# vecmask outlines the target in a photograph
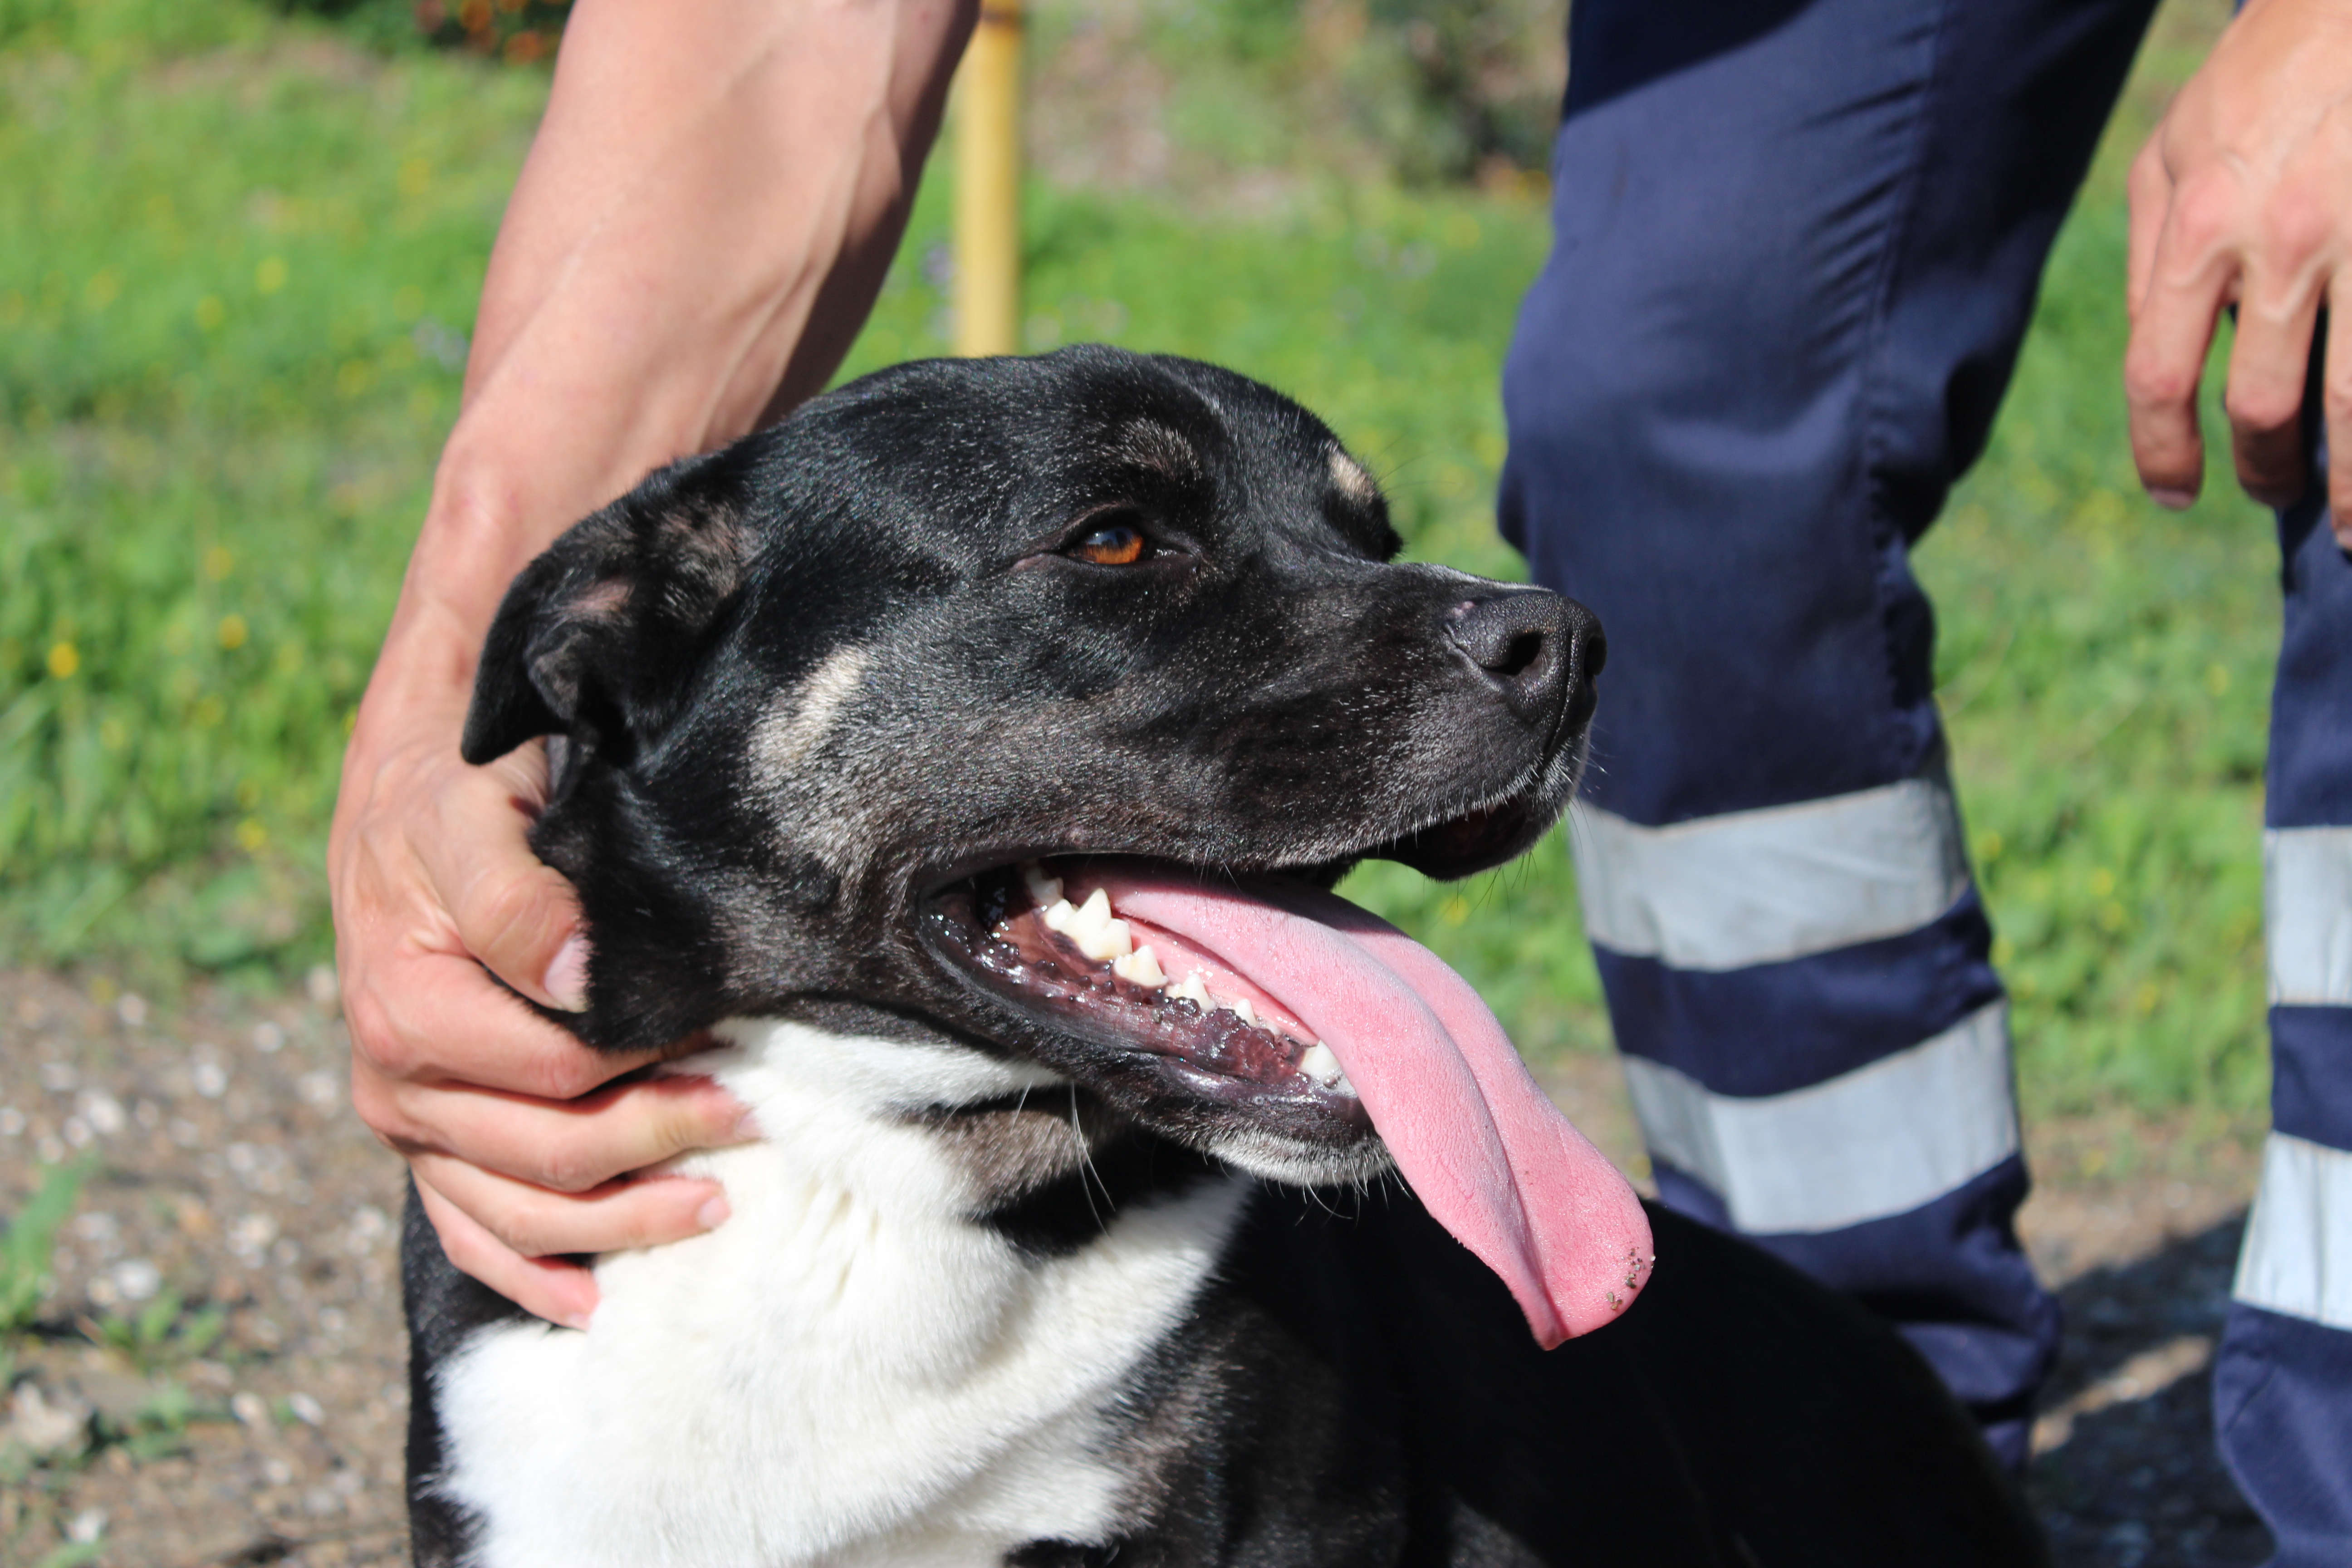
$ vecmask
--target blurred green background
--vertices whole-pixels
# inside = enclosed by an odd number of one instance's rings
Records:
[[[203,973],[268,986],[330,952],[320,858],[338,761],[457,398],[474,298],[503,199],[542,101],[561,6],[530,0],[267,5],[245,0],[0,0],[0,944],[15,961],[93,966],[162,989]],[[2264,712],[2277,616],[2270,521],[2222,484],[2184,516],[2154,509],[2131,482],[2119,391],[2125,162],[2228,13],[2225,0],[2176,0],[2164,10],[2087,192],[2064,233],[1994,447],[1919,552],[1942,616],[1939,675],[1970,827],[2012,987],[2028,1106],[2256,1107],[2264,1092],[2259,838]],[[1556,7],[1535,0],[1054,0],[1034,7],[1028,346],[1091,339],[1213,358],[1274,383],[1322,412],[1390,486],[1413,555],[1515,576],[1489,516],[1502,435],[1496,381],[1517,300],[1546,245],[1540,160],[1563,60]],[[1533,1051],[1597,1047],[1606,1030],[1558,837],[1510,868],[1450,888],[1375,866],[1349,886],[1462,966]],[[948,195],[942,158],[849,373],[944,349]]]

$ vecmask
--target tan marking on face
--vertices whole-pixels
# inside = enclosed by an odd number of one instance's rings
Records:
[[[581,594],[569,606],[569,612],[574,618],[589,620],[616,619],[625,611],[634,595],[633,585],[627,581],[616,578],[600,581]]]
[[[801,684],[777,700],[757,728],[750,748],[756,777],[772,786],[783,782],[823,742],[843,704],[854,694],[864,674],[867,657],[863,647],[844,647],[830,655]]]
[[[1335,445],[1329,451],[1328,467],[1332,483],[1348,498],[1360,503],[1368,503],[1379,499],[1378,486],[1368,470],[1359,462]]]

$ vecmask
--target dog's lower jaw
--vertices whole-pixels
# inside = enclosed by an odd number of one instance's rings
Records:
[[[1066,1093],[1034,1068],[954,1048],[832,1035],[791,1023],[734,1022],[717,1031],[731,1047],[680,1065],[716,1077],[755,1110],[767,1141],[677,1163],[723,1180],[733,1213],[717,1231],[680,1244],[605,1258],[597,1268],[603,1304],[584,1333],[520,1322],[488,1331],[439,1370],[437,1405],[447,1455],[438,1489],[477,1521],[475,1562],[488,1568],[994,1563],[1028,1541],[1109,1542],[1137,1479],[1118,1459],[1117,1405],[1152,1347],[1175,1326],[1209,1277],[1248,1199],[1247,1178],[1225,1176],[1106,1215],[1101,1237],[1063,1257],[1027,1256],[980,1220],[970,1167],[908,1109]]]

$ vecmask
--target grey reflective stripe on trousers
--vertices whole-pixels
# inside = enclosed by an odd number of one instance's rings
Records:
[[[2352,827],[2327,826],[2266,830],[2264,837],[2265,921],[2269,958],[2270,1003],[2273,1005],[2352,1005]]]
[[[1735,1226],[1750,1233],[1821,1233],[1916,1209],[1994,1166],[2018,1150],[2019,1137],[2002,1004],[1997,1002],[1939,1036],[1825,1082],[1780,1095],[1743,1098],[1715,1094],[1675,1068],[1633,1056],[1624,1058],[1633,1104],[1652,1153],[1720,1194]]]
[[[1580,802],[1574,810],[1571,833],[1586,931],[1592,941],[1628,956],[1656,958],[1679,970],[1718,972],[1801,957],[1916,931],[1949,909],[1968,886],[1968,871],[1957,811],[1948,782],[1933,774],[1842,796],[1649,828]]]
[[[2232,1293],[2240,1302],[2336,1329],[2352,1331],[2352,1153],[2274,1131],[2266,1142],[2262,1177],[2249,1221]]]

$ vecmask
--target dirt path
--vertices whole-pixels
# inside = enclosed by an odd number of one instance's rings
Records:
[[[262,1001],[203,992],[169,1015],[103,985],[84,991],[46,973],[0,971],[0,1214],[14,1215],[58,1162],[93,1156],[95,1173],[56,1246],[54,1287],[34,1331],[19,1339],[0,1426],[0,1561],[49,1568],[404,1563],[400,1442],[406,1404],[395,1258],[401,1168],[360,1129],[345,1105],[344,1035],[328,995]],[[2028,1243],[2069,1310],[2067,1350],[2038,1433],[2032,1485],[2065,1568],[2163,1568],[2259,1563],[2267,1542],[2211,1454],[2206,1377],[2255,1165],[2258,1128],[2204,1117],[2163,1121],[2111,1116],[2029,1129],[2041,1188],[2024,1215]],[[1643,1169],[1613,1061],[1571,1057],[1547,1076],[1562,1107],[1629,1171]],[[140,1317],[152,1320],[144,1342],[111,1350],[91,1344],[90,1327],[136,1340]],[[203,1309],[224,1311],[219,1337],[204,1343]],[[155,1304],[174,1296],[188,1304],[166,1328]]]

